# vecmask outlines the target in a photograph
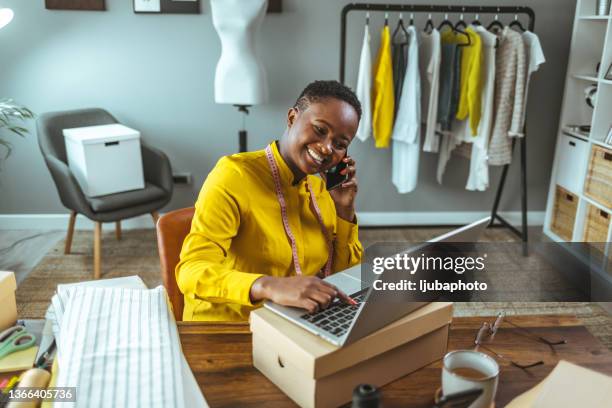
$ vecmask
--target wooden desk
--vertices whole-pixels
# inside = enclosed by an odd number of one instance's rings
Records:
[[[180,322],[178,326],[184,353],[208,402],[211,407],[275,407],[296,406],[293,402],[252,366],[251,337],[247,324],[215,324],[191,322]],[[563,337],[569,343],[565,345],[555,346],[555,351],[545,344],[526,336],[520,330],[504,324],[490,346],[496,352],[522,363],[544,360],[545,364],[524,371],[511,365],[508,361],[497,359],[501,367],[500,379],[496,402],[496,407],[503,407],[513,398],[540,382],[553,368],[559,359],[564,359],[612,376],[612,353],[588,332],[574,316],[514,316],[507,319],[552,341]],[[382,390],[385,407],[431,407],[433,394],[440,385],[441,363],[437,362],[384,386]],[[475,334],[484,320],[492,322],[495,318],[469,317],[453,319],[448,350],[471,348]]]

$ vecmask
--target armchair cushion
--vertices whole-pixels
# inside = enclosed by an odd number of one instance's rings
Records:
[[[139,205],[140,204],[152,202],[167,197],[168,193],[161,188],[146,181],[144,189],[130,191],[112,194],[104,196],[87,198],[90,206],[94,212],[105,212],[123,209]]]

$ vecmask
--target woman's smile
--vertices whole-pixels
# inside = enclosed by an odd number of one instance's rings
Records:
[[[322,157],[318,154],[312,149],[307,147],[307,151],[311,157],[316,163],[320,165],[324,162],[324,158]]]

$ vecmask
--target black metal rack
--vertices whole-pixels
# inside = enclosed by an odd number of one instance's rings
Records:
[[[346,34],[347,16],[350,11],[369,11],[422,13],[487,14],[525,14],[529,17],[528,30],[533,32],[535,24],[535,13],[530,7],[518,6],[474,6],[440,5],[390,4],[350,3],[343,8],[341,14],[340,75],[340,82],[344,83],[345,78],[346,44]],[[527,243],[528,238],[527,219],[527,187],[526,152],[527,134],[525,125],[524,135],[520,140],[520,162],[521,174],[520,178],[521,188],[521,231],[512,225],[498,213],[499,205],[505,184],[510,164],[503,166],[501,177],[498,185],[491,213],[491,218],[489,226],[494,226],[496,221],[498,221],[522,239],[523,243]],[[512,142],[512,152],[516,141],[515,137]],[[527,248],[525,244],[523,253],[527,255]]]

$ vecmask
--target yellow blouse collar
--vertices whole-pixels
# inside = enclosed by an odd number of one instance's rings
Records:
[[[282,183],[290,185],[297,185],[294,181],[294,174],[281,155],[278,149],[278,145],[276,140],[270,143],[274,157],[279,168]],[[306,180],[307,176],[306,176],[297,184],[300,184]]]

